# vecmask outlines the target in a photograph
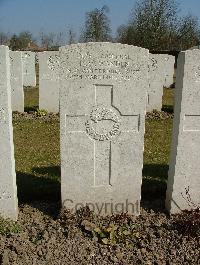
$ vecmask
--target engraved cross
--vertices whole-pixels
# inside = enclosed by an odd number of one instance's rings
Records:
[[[120,112],[114,105],[113,100],[113,86],[109,85],[95,85],[94,88],[95,89],[94,106],[90,113],[79,115],[66,115],[66,120],[65,124],[66,130],[66,134],[70,134],[74,133],[79,134],[86,134],[90,138],[93,145],[93,161],[94,187],[107,186],[112,186],[113,179],[112,172],[112,161],[113,163],[112,154],[113,148],[116,142],[120,141],[121,135],[124,134],[136,133],[139,131],[140,121],[140,115],[125,115]]]

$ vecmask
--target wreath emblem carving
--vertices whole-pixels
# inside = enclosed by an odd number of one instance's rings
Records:
[[[103,107],[97,107],[93,109],[90,114],[90,119],[86,121],[86,133],[93,139],[99,141],[110,141],[114,138],[120,134],[120,121],[118,117],[114,111],[110,109]],[[99,133],[99,132],[95,130],[94,126],[93,125],[103,121],[110,121],[114,124],[113,125],[110,131],[108,131],[105,133]]]

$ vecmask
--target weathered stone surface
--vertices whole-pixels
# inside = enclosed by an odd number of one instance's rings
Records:
[[[166,76],[165,77],[165,81],[164,86],[168,88],[169,87],[174,83],[174,78],[173,80],[174,74],[174,69],[175,61],[175,57],[171,55],[166,55],[165,53],[164,57],[165,65],[165,72]]]
[[[166,204],[167,209],[172,213],[176,213],[181,210],[188,209],[195,207],[194,205],[200,205],[200,147],[200,72],[200,51],[195,50],[193,51],[189,51],[183,52],[179,55],[178,62],[176,86],[175,105],[175,112],[173,134],[173,138],[169,171]]]
[[[156,110],[160,111],[162,107],[163,86],[163,85],[165,81],[165,63],[163,59],[163,55],[157,54],[150,54],[149,59],[149,83],[147,99],[147,111],[150,112],[154,110]]]
[[[14,151],[13,140],[12,123],[11,100],[10,74],[10,69],[9,48],[5,46],[0,46],[0,214],[1,216],[15,220],[17,219],[17,196],[16,179],[15,168]]]
[[[24,86],[36,86],[36,78],[35,61],[35,53],[33,52],[27,51],[23,51],[22,53],[23,67],[23,71],[24,75],[23,78],[24,82]]]
[[[40,109],[44,109],[50,112],[58,113],[59,111],[59,72],[58,74],[59,66],[59,52],[53,51],[43,52],[39,53],[39,107]]]
[[[23,80],[23,71],[22,56],[22,52],[16,51],[10,51],[10,61],[11,89],[12,107],[12,111],[15,111],[24,112],[24,99]]]
[[[88,43],[60,47],[60,82],[61,86],[60,97],[61,146],[62,198],[63,206],[76,210],[79,207],[87,204],[91,209],[102,215],[126,211],[139,215],[139,209],[141,192],[143,157],[145,112],[148,82],[148,63],[149,55],[148,50],[128,45],[105,43]]]

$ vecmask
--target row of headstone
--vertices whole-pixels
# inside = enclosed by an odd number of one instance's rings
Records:
[[[59,56],[60,106],[61,154],[61,189],[63,206],[75,210],[79,207],[86,205],[99,214],[109,214],[129,211],[128,212],[134,214],[140,214],[141,189],[142,177],[146,99],[149,84],[148,75],[148,67],[149,53],[146,49],[126,45],[110,43],[88,43],[72,45],[60,48]],[[172,152],[170,166],[166,204],[167,209],[174,214],[181,210],[193,208],[200,203],[199,153],[200,135],[200,109],[199,105],[200,95],[200,51],[195,51],[182,52],[179,57]],[[12,134],[9,67],[9,52],[7,47],[1,47],[0,72],[1,76],[0,82],[0,180],[2,184],[0,188],[0,214],[16,220],[17,212],[16,183]]]
[[[59,112],[59,75],[58,71],[59,65],[59,52],[48,51],[39,53],[39,90],[39,108],[47,110],[49,112]],[[162,107],[162,103],[163,89],[164,86],[170,86],[173,82],[174,69],[175,57],[173,56],[162,54],[150,54],[149,61],[149,82],[147,100],[147,111],[150,112],[154,110],[154,109],[160,111]]]
[[[174,82],[173,77],[174,79],[174,73],[175,57],[170,55],[162,54],[150,54],[149,63],[149,83],[147,99],[147,111],[150,112],[154,110],[156,110],[161,111],[162,107],[163,87],[165,87],[169,88]]]
[[[10,60],[10,77],[12,101],[12,111],[24,112],[24,90],[23,86],[35,86],[36,84],[36,80],[35,59],[35,53],[26,51],[22,52],[20,51],[11,51],[9,52]]]
[[[42,52],[38,54],[39,68],[39,108],[47,110],[48,112],[59,113],[59,75],[58,71],[59,63],[59,52],[47,51],[49,52]],[[12,110],[22,112],[24,111],[24,97],[23,86],[36,86],[35,59],[35,53],[31,52],[10,52],[11,64],[11,78],[12,100]],[[163,86],[168,86],[173,83],[174,63],[174,57],[169,55],[161,54],[150,54],[149,63],[149,82],[147,100],[147,111],[151,113],[154,109],[160,111],[162,107]]]

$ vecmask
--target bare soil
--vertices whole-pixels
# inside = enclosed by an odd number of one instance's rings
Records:
[[[98,264],[114,264],[123,265],[132,264],[136,265],[161,264],[171,265],[192,264],[196,265],[200,264],[200,237],[199,230],[194,233],[187,233],[182,223],[179,227],[180,216],[169,216],[160,209],[159,211],[148,210],[142,209],[142,214],[137,217],[131,217],[125,214],[124,215],[107,217],[98,217],[86,209],[81,210],[75,214],[72,214],[66,210],[59,212],[60,203],[44,202],[35,202],[33,203],[20,205],[19,218],[18,224],[21,228],[20,233],[12,233],[4,235],[0,234],[0,264],[7,265],[47,265]],[[115,242],[111,243],[103,243],[101,236],[94,232],[95,228],[100,228],[105,231],[111,231],[107,228],[114,224],[115,226]],[[107,233],[107,239],[111,238],[111,233]]]

